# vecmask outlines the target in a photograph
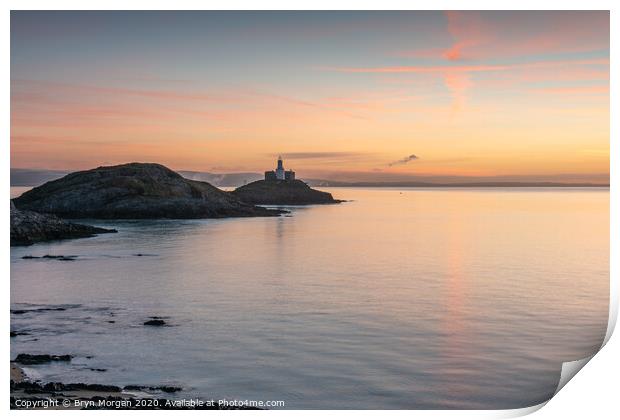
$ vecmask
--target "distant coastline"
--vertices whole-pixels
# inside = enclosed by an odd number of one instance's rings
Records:
[[[547,182],[503,182],[484,182],[438,183],[416,182],[359,182],[355,183],[339,182],[330,182],[318,185],[325,187],[355,187],[378,188],[386,187],[395,188],[499,188],[503,187],[508,188],[558,187],[573,188],[579,187],[588,188],[609,188],[609,183],[605,184],[587,183],[569,183]]]
[[[523,188],[541,187],[556,188],[609,188],[610,183],[570,182],[538,181],[499,181],[495,180],[483,181],[464,181],[442,182],[418,181],[379,181],[375,182],[363,181],[358,182],[336,181],[309,178],[304,180],[310,187],[332,187],[397,188]],[[215,187],[234,188],[262,179],[264,174],[254,173],[225,173],[219,174],[207,172],[185,171],[176,171],[188,179],[212,183]],[[10,187],[33,187],[64,176],[71,172],[67,170],[47,170],[11,168]]]

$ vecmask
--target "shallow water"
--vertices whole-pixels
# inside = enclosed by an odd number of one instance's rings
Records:
[[[558,381],[562,362],[586,357],[600,347],[607,325],[609,290],[609,189],[363,189],[331,188],[335,197],[354,201],[335,205],[295,208],[289,217],[182,221],[95,221],[98,226],[118,228],[119,233],[11,249],[11,309],[62,309],[11,314],[12,329],[31,333],[11,339],[11,357],[21,352],[77,355],[71,363],[55,363],[29,371],[44,380],[114,384],[180,384],[183,396],[286,401],[285,408],[518,408],[538,403],[552,396]],[[25,255],[41,256],[45,254],[77,255],[75,262],[20,258]],[[164,316],[170,327],[144,327],[149,316]]]

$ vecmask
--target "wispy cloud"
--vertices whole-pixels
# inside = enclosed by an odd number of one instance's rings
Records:
[[[609,86],[598,86],[575,86],[553,87],[537,88],[530,90],[535,93],[552,94],[556,94],[560,95],[564,94],[568,95],[585,94],[609,94]]]
[[[410,66],[358,67],[345,67],[331,68],[329,70],[348,73],[404,74],[408,73],[437,75],[442,77],[445,85],[452,95],[452,112],[460,111],[464,107],[468,93],[474,86],[472,75],[481,73],[490,74],[506,74],[512,76],[516,74],[528,75],[531,80],[533,74],[547,74],[551,72],[559,77],[563,74],[579,71],[581,76],[585,70],[598,78],[608,78],[608,71],[595,69],[610,65],[608,58],[594,58],[592,59],[556,60],[546,60],[521,63],[498,64],[490,65],[485,64],[457,65],[451,64],[426,66],[422,65]],[[563,69],[559,73],[557,69]]]
[[[453,97],[452,110],[454,112],[460,111],[465,105],[468,90],[473,86],[470,76],[467,72],[446,72],[444,75],[444,82],[446,86],[451,92]]]
[[[550,60],[513,64],[485,65],[451,65],[429,66],[395,66],[373,67],[327,67],[326,69],[334,71],[349,73],[430,73],[463,72],[467,73],[474,72],[487,72],[506,71],[518,69],[528,69],[571,66],[604,65],[609,65],[609,60],[605,58],[598,58],[594,59],[558,60]]]
[[[475,72],[498,71],[507,70],[512,67],[508,65],[475,65],[463,66],[445,65],[443,66],[398,66],[376,67],[348,67],[326,68],[329,70],[348,73],[440,73],[448,71],[455,72]]]
[[[282,153],[283,158],[294,159],[316,159],[337,158],[358,157],[367,155],[366,153],[356,152],[294,152],[290,153]],[[276,154],[270,154],[270,156],[276,156]]]
[[[401,165],[404,165],[412,161],[418,160],[419,158],[416,154],[411,154],[401,159],[388,163],[387,166],[390,167]]]
[[[112,123],[116,128],[123,127],[134,129],[141,126],[183,123],[187,126],[208,123],[209,130],[230,129],[233,121],[236,129],[263,123],[270,118],[277,118],[281,121],[303,121],[320,118],[367,120],[372,109],[373,100],[344,102],[334,100],[330,97],[315,97],[311,100],[249,88],[220,88],[207,91],[191,90],[186,87],[177,89],[140,89],[110,86],[102,86],[16,78],[11,80],[12,121],[15,127],[103,127]]]

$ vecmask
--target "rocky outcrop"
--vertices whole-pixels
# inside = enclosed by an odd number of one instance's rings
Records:
[[[117,232],[114,230],[101,228],[80,224],[67,222],[62,220],[55,216],[41,214],[31,211],[22,211],[17,209],[11,201],[10,222],[10,242],[11,246],[24,245],[30,245],[37,242],[54,240],[90,237],[100,233],[108,233]]]
[[[20,353],[13,362],[19,363],[23,365],[35,365],[57,361],[71,361],[72,357],[71,355],[56,355],[42,354],[36,355]]]
[[[145,321],[143,324],[143,325],[148,326],[162,326],[166,325],[165,321],[161,319],[150,319],[152,320]]]
[[[113,385],[92,384],[80,383],[70,383],[66,384],[59,382],[53,382],[42,384],[37,382],[25,381],[19,382],[11,381],[10,388],[11,391],[18,391],[20,390],[25,391],[30,394],[63,392],[68,391],[84,391],[107,392],[120,392],[122,391],[121,387]]]
[[[299,205],[322,204],[332,204],[341,202],[343,200],[335,200],[330,193],[325,192],[312,189],[307,184],[300,180],[263,180],[253,182],[238,188],[231,193],[247,203],[266,205]]]
[[[85,171],[75,172],[32,189],[14,200],[16,206],[21,210],[29,210],[54,214],[61,217],[76,218],[126,219],[148,219],[157,218],[180,219],[267,216],[276,216],[283,212],[254,206],[205,182],[189,180],[162,165],[149,163],[132,163],[122,165],[103,167]]]

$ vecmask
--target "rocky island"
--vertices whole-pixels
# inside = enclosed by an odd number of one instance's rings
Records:
[[[89,237],[102,233],[112,233],[117,231],[112,229],[107,229],[64,221],[52,215],[47,215],[41,214],[31,211],[19,211],[11,201],[10,222],[10,246],[19,246],[32,245],[33,243],[45,241]]]
[[[256,181],[238,188],[231,193],[247,203],[253,204],[290,206],[314,204],[330,204],[341,203],[343,200],[334,200],[331,194],[323,191],[318,191],[311,188],[304,182],[295,178],[295,171],[291,170],[285,170],[282,156],[279,155],[275,171],[265,171],[265,179],[261,181]]]
[[[178,219],[236,217],[279,216],[282,211],[258,207],[241,199],[237,195],[225,192],[205,182],[189,180],[160,164],[148,163],[130,163],[116,166],[99,167],[95,169],[71,173],[59,179],[51,181],[24,193],[13,201],[18,209],[53,214],[60,217],[71,218],[127,219],[154,219],[159,218]]]
[[[232,194],[247,203],[258,205],[301,205],[324,204],[333,204],[342,202],[342,200],[335,200],[330,193],[315,190],[309,187],[305,182],[296,179],[295,171],[291,170],[285,170],[281,155],[277,160],[276,170],[266,171],[264,180],[256,181],[240,187],[233,191]]]
[[[264,180],[256,181],[240,187],[231,193],[246,203],[261,205],[300,205],[323,204],[333,204],[342,202],[342,200],[335,200],[330,193],[316,190],[311,188],[304,182],[300,180],[279,180],[281,179],[269,180]]]

